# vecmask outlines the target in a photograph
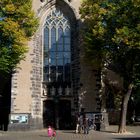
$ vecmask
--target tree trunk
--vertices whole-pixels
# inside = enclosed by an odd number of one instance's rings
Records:
[[[106,102],[105,89],[104,77],[104,73],[102,69],[101,74],[101,88],[99,92],[100,92],[101,96],[102,103],[101,106],[101,112],[106,110]]]
[[[127,108],[129,99],[132,91],[133,85],[134,84],[129,84],[127,93],[125,94],[122,102],[121,115],[121,119],[118,131],[118,133],[125,133],[126,131],[126,122]]]
[[[104,131],[106,130],[109,125],[108,116],[108,114],[106,110],[106,92],[105,77],[105,71],[107,70],[103,69],[102,68],[101,75],[101,87],[100,91],[101,99],[101,108],[102,118],[100,124],[101,122],[100,127],[100,129]]]
[[[0,73],[0,130],[2,130],[7,131],[8,129],[9,117],[11,106],[11,82],[12,74],[10,73]]]

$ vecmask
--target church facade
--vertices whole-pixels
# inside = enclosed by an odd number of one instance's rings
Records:
[[[29,51],[26,56],[26,59],[20,63],[20,68],[16,70],[18,71],[13,75],[12,82],[11,109],[9,129],[36,129],[46,127],[49,125],[53,125],[57,129],[72,129],[75,125],[75,118],[78,112],[82,112],[83,111],[88,113],[99,112],[101,111],[101,107],[99,95],[100,83],[100,79],[98,71],[84,62],[82,57],[83,55],[82,50],[80,47],[80,40],[79,38],[80,34],[81,22],[79,12],[79,8],[81,4],[81,0],[33,0],[33,9],[38,17],[39,19],[39,26],[37,32],[29,43]]]

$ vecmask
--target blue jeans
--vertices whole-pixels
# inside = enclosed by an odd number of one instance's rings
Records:
[[[89,127],[88,126],[84,126],[84,134],[88,134],[89,132]]]

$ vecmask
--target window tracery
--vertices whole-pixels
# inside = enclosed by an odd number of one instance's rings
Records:
[[[70,87],[71,79],[71,30],[69,20],[59,9],[54,8],[47,17],[46,20],[44,27],[44,81],[50,84],[51,85],[47,87],[51,88],[49,89],[54,88],[53,84],[55,87],[58,92],[63,91],[63,94],[66,93],[64,92],[66,87]],[[60,89],[58,88],[63,88],[63,90],[58,90]],[[52,90],[47,90],[50,91]],[[62,93],[58,93],[61,94],[62,94]]]

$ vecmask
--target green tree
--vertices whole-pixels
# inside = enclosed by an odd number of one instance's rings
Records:
[[[5,73],[6,72],[12,72],[16,67],[19,62],[25,57],[25,53],[28,51],[27,42],[34,33],[36,30],[38,25],[38,21],[34,14],[34,13],[31,8],[32,8],[32,4],[31,0],[0,0],[0,71]]]
[[[80,13],[85,25],[83,31],[82,37],[83,41],[83,46],[85,50],[85,58],[90,60],[91,64],[97,65],[102,69],[108,69],[113,71],[119,75],[123,78],[123,89],[121,89],[123,96],[121,114],[121,119],[119,128],[118,133],[122,133],[126,131],[126,118],[128,101],[131,94],[133,88],[139,85],[140,79],[140,73],[139,75],[140,67],[140,28],[140,16],[139,18],[140,10],[140,0],[122,0],[124,1],[118,0],[84,0],[82,4],[80,9]]]
[[[1,102],[0,111],[0,121],[1,119],[0,125],[5,127],[3,128],[5,132],[7,130],[8,122],[9,117],[8,116],[10,112],[11,100],[11,81],[12,75],[15,71],[20,61],[24,59],[26,54],[28,50],[28,46],[27,43],[33,35],[37,29],[38,25],[38,20],[33,11],[32,10],[32,0],[0,0],[0,104]]]

